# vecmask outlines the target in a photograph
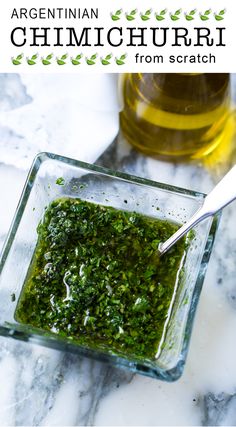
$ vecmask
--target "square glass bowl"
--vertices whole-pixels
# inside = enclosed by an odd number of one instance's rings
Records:
[[[53,200],[64,196],[78,197],[84,200],[125,210],[134,211],[152,217],[182,223],[190,218],[203,202],[204,194],[155,182],[141,178],[106,169],[49,153],[41,153],[35,159],[30,171],[0,258],[0,334],[22,340],[32,342],[51,347],[75,352],[109,362],[120,367],[125,367],[135,372],[168,381],[173,381],[179,378],[182,372],[186,357],[194,318],[203,282],[210,256],[219,219],[219,215],[206,220],[195,228],[195,236],[188,247],[181,279],[171,302],[172,308],[162,339],[162,346],[155,360],[138,360],[125,355],[120,356],[111,351],[102,351],[73,343],[68,339],[52,333],[39,330],[35,328],[18,323],[14,318],[16,306],[35,248],[37,240],[37,225],[43,216],[45,208]],[[56,182],[59,177],[63,177],[65,185],[58,185]]]

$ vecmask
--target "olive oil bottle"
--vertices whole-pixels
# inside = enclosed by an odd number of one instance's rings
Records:
[[[121,129],[126,139],[134,146],[145,154],[170,160],[182,160],[200,158],[208,154],[216,148],[227,132],[227,121],[230,109],[230,74],[188,73],[176,74],[155,74],[151,73],[143,74],[136,74],[132,73],[123,75],[122,84],[123,109],[120,114]]]

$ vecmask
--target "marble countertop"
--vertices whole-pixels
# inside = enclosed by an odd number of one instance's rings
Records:
[[[223,213],[213,252],[207,272],[195,321],[190,348],[185,369],[182,378],[174,383],[167,383],[131,373],[83,357],[17,341],[0,336],[0,426],[21,425],[75,426],[84,425],[128,425],[236,425],[236,246],[236,202],[226,208]],[[214,157],[209,158],[203,163],[173,165],[145,157],[134,152],[123,140],[111,144],[96,162],[102,165],[159,181],[200,191],[208,192],[236,160],[235,140],[228,149]],[[10,165],[4,157],[9,143],[14,142],[14,151],[21,150],[21,136],[14,127],[6,126],[1,119],[1,115],[32,102],[32,98],[27,91],[22,77],[17,75],[0,75],[0,161],[0,175],[0,244],[2,245],[14,213],[27,174],[27,165],[21,163],[20,169],[18,163],[19,155],[11,156]],[[40,114],[45,110],[42,102]],[[49,142],[53,135],[48,134]]]

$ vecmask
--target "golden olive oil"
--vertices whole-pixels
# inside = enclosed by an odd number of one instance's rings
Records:
[[[230,109],[230,79],[229,74],[186,73],[178,74],[155,74],[151,73],[141,74],[130,73],[123,76],[122,86],[123,102],[123,109],[120,115],[121,128],[124,135],[131,144],[146,154],[172,160],[180,160],[204,157],[216,148],[227,130],[227,121]]]

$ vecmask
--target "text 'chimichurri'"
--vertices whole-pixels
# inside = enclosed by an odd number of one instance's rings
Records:
[[[17,321],[65,336],[73,341],[93,348],[104,349],[141,358],[154,358],[163,333],[164,327],[185,249],[185,240],[179,241],[171,251],[159,259],[157,249],[159,241],[164,241],[178,229],[177,225],[166,221],[149,218],[134,212],[119,210],[72,198],[64,198],[53,201],[47,209],[42,222],[38,227],[38,241],[27,277],[17,305],[15,316]]]

